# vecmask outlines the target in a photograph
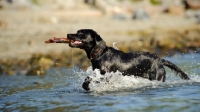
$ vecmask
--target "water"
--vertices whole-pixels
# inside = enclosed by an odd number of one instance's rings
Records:
[[[123,77],[120,72],[114,73],[107,73],[105,77],[100,75],[98,70],[93,71],[89,67],[87,71],[82,71],[74,67],[73,69],[61,68],[53,68],[48,70],[46,76],[26,76],[22,75],[14,76],[0,76],[0,111],[12,111],[16,112],[21,111],[86,111],[115,111],[122,112],[120,111],[152,112],[168,112],[172,111],[181,112],[199,112],[200,110],[200,54],[192,54],[186,54],[182,55],[178,54],[172,57],[164,57],[173,62],[188,74],[191,79],[188,81],[182,80],[174,75],[174,73],[167,69],[167,79],[164,83],[156,81],[150,81],[146,79],[131,77]],[[91,82],[91,91],[89,92],[84,91],[81,87],[82,82],[86,76],[94,77],[93,78],[96,82],[106,77],[110,80],[109,81],[103,80],[99,83]]]

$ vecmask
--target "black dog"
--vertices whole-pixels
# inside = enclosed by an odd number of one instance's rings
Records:
[[[79,48],[85,50],[87,56],[91,61],[93,70],[98,69],[99,69],[101,74],[103,75],[107,72],[114,72],[119,71],[124,75],[128,75],[128,76],[132,75],[141,77],[146,78],[150,80],[156,80],[164,82],[165,81],[166,73],[164,67],[165,66],[169,67],[171,69],[177,73],[182,79],[189,80],[189,78],[186,73],[185,73],[179,68],[174,64],[169,61],[162,59],[160,59],[157,55],[149,53],[150,52],[137,52],[125,53],[121,51],[115,49],[111,47],[106,46],[106,44],[102,38],[94,31],[90,29],[83,29],[76,32],[78,33],[75,34],[68,34],[67,37],[68,39],[73,40],[69,44],[70,47],[75,48]],[[85,90],[90,90],[89,85],[92,79],[88,76],[82,86]]]

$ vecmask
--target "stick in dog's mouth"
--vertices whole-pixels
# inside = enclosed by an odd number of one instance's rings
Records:
[[[50,43],[70,43],[75,41],[73,40],[69,40],[71,39],[61,37],[61,38],[54,37],[44,42],[47,44]]]

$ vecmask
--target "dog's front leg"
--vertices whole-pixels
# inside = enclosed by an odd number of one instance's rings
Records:
[[[92,80],[92,78],[90,78],[89,76],[85,78],[85,80],[82,85],[82,88],[86,90],[87,91],[89,91],[90,90],[89,85]]]

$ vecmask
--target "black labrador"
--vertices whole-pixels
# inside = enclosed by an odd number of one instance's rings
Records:
[[[71,40],[74,40],[69,43],[69,47],[75,48],[79,48],[85,50],[87,56],[91,61],[93,70],[98,69],[99,69],[101,74],[103,75],[107,72],[113,72],[120,71],[125,77],[125,75],[130,76],[132,75],[149,79],[150,80],[156,80],[164,82],[166,77],[166,72],[164,68],[164,66],[166,66],[173,70],[175,73],[179,75],[181,79],[189,80],[189,78],[186,73],[184,73],[181,69],[171,62],[160,58],[155,54],[152,54],[148,52],[137,52],[125,53],[122,51],[117,50],[111,47],[106,46],[105,42],[94,30],[90,29],[82,29],[77,31],[77,33],[73,34],[67,34],[67,38]],[[93,78],[87,77],[82,85],[82,87],[86,90],[90,90],[89,85]]]

